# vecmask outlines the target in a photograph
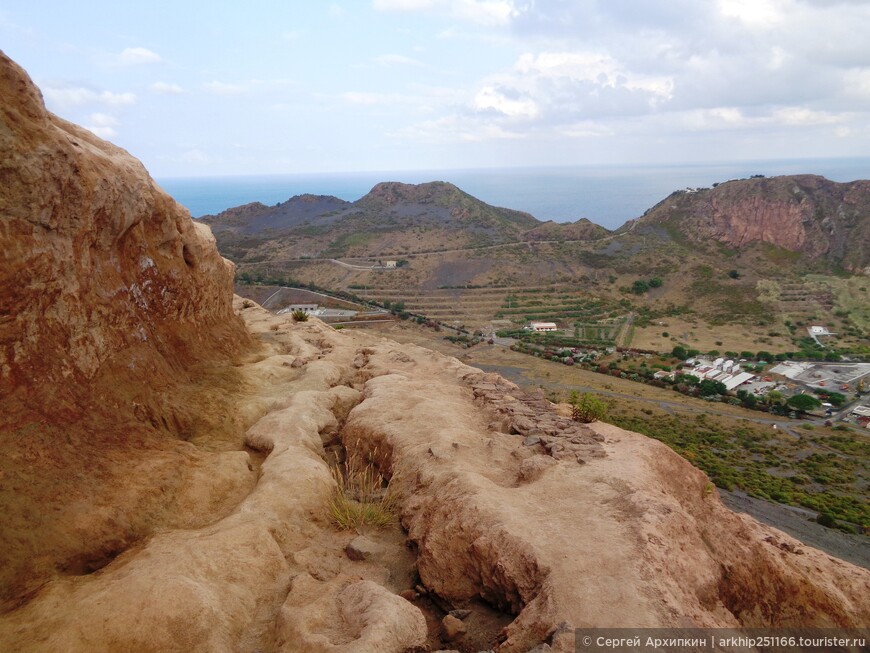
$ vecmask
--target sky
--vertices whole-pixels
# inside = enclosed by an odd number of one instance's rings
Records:
[[[132,152],[158,177],[325,172],[707,162],[767,159],[867,156],[870,143],[870,0],[379,0],[206,2],[199,0],[132,2],[85,0],[79,3],[0,0],[0,49],[26,69],[42,91],[49,109]]]

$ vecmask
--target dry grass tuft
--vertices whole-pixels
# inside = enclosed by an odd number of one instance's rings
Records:
[[[338,528],[345,530],[359,530],[363,527],[384,528],[393,525],[396,521],[397,504],[389,486],[389,480],[380,473],[370,459],[365,460],[356,454],[348,456],[343,464],[331,466],[331,472],[336,484],[329,501],[329,517]]]

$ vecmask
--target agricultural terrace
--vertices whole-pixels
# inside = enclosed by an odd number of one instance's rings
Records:
[[[460,324],[471,330],[488,328],[494,325],[501,329],[520,328],[531,320],[556,322],[566,333],[581,339],[600,341],[613,341],[625,321],[628,308],[617,302],[592,296],[568,284],[560,285],[516,287],[444,288],[426,290],[365,287],[351,287],[353,292],[364,299],[393,304],[402,303],[405,310],[448,324]]]

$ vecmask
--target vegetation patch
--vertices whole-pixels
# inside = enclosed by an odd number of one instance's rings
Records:
[[[332,466],[331,472],[335,485],[329,501],[329,516],[333,524],[343,530],[360,530],[366,527],[378,529],[393,525],[396,521],[397,503],[390,489],[389,479],[385,478],[376,467],[372,459],[364,459],[355,454],[347,457],[344,463]]]

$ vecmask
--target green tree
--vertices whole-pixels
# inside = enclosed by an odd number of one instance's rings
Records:
[[[663,281],[662,279],[658,277],[653,277],[655,278],[650,279],[648,283],[649,283],[649,287],[654,288],[658,288],[662,286],[663,285]]]
[[[673,357],[677,358],[681,360],[684,360],[688,357],[688,353],[685,347],[678,345],[673,348],[671,353]]]
[[[590,423],[604,418],[607,413],[607,404],[590,393],[584,393],[581,395],[576,391],[572,391],[570,398],[570,402],[572,406],[572,419],[584,423]]]
[[[650,286],[647,281],[639,279],[634,282],[632,286],[631,290],[634,294],[641,295],[645,293],[649,290]]]
[[[807,394],[801,394],[790,397],[785,403],[790,407],[802,413],[812,410],[821,406],[821,402],[816,398]]]
[[[727,392],[726,386],[721,382],[710,379],[703,379],[699,385],[699,389],[701,396],[707,396],[722,395]]]
[[[750,409],[754,408],[756,406],[757,400],[756,396],[744,390],[738,390],[736,393],[737,398],[738,398],[743,406]]]

